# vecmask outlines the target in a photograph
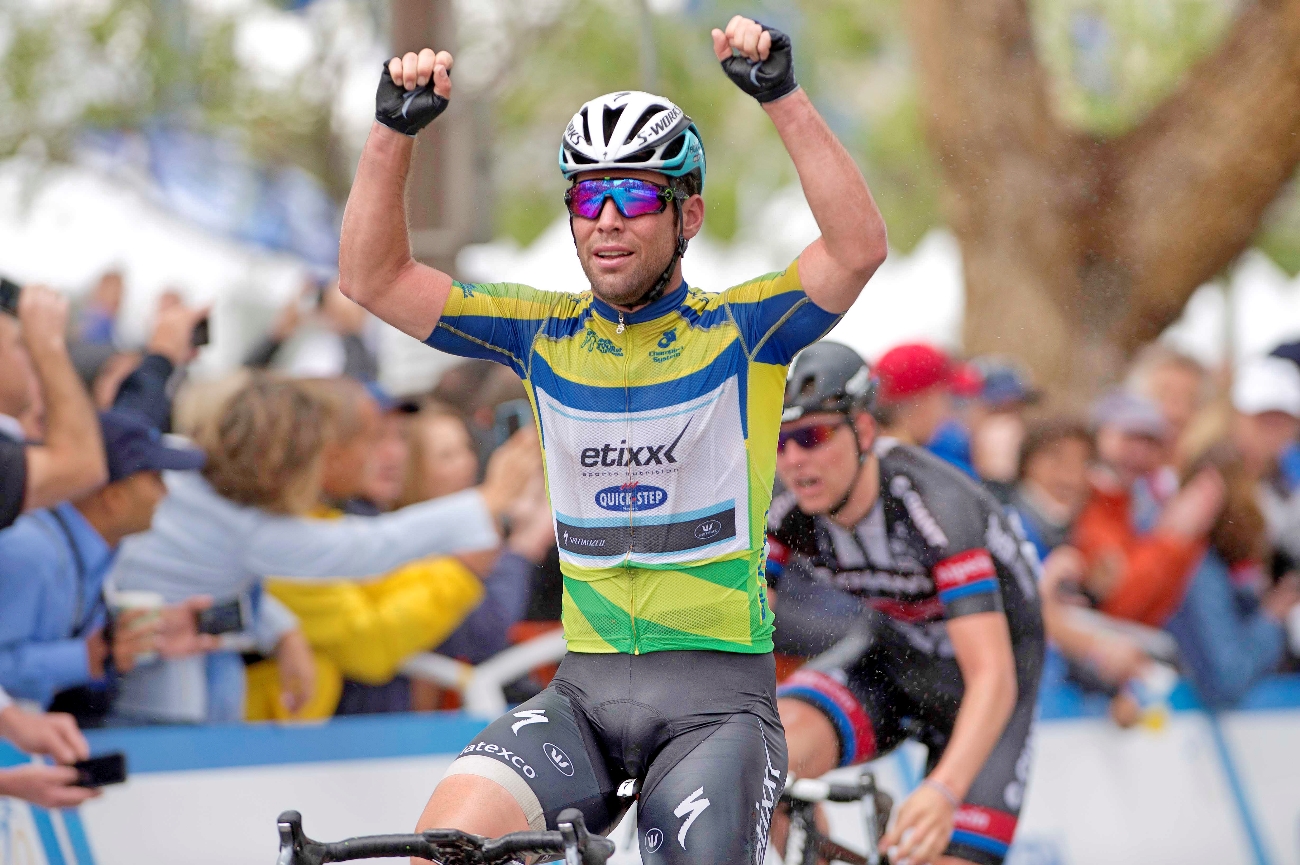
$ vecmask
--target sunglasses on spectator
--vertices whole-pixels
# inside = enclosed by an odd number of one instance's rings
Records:
[[[783,453],[788,442],[793,441],[805,450],[811,450],[820,447],[829,442],[839,428],[847,425],[847,421],[834,422],[819,424],[779,433],[777,447],[778,453]]]
[[[564,200],[571,215],[587,219],[598,219],[607,198],[613,200],[620,214],[625,218],[634,218],[646,215],[662,213],[675,196],[671,188],[640,179],[626,178],[600,178],[579,181],[565,191]]]

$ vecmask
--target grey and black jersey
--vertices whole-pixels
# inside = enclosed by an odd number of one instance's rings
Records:
[[[923,450],[883,438],[875,445],[880,467],[880,497],[870,513],[851,530],[825,519],[800,512],[790,491],[776,497],[769,513],[767,575],[772,587],[779,590],[790,569],[802,571],[802,576],[839,588],[886,615],[889,622],[916,650],[937,658],[952,658],[944,621],[973,613],[1000,611],[1006,615],[1014,647],[1031,643],[1041,654],[1042,624],[1037,588],[1038,564],[1036,554],[992,495],[957,470]]]

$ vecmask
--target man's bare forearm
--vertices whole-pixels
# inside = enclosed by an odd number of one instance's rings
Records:
[[[798,90],[788,96],[763,106],[774,124],[796,168],[806,200],[821,231],[820,244],[829,262],[818,262],[829,270],[817,286],[805,285],[816,302],[831,311],[842,312],[848,309],[865,283],[884,260],[887,252],[886,227],[862,174],[847,151],[835,136],[803,90]],[[808,262],[801,259],[801,275],[808,276]]]
[[[364,147],[344,212],[340,249],[340,289],[351,299],[363,305],[395,280],[398,273],[411,259],[406,220],[404,196],[415,140],[375,123]]]
[[[375,122],[365,145],[344,213],[340,247],[340,291],[388,323],[421,340],[427,337],[436,323],[450,285],[450,277],[412,260],[405,211],[405,188],[415,140]]]
[[[31,345],[29,349],[45,402],[46,416],[46,433],[44,445],[28,448],[28,482],[24,505],[27,510],[45,507],[82,496],[106,482],[107,470],[99,424],[95,410],[65,350],[61,347]]]

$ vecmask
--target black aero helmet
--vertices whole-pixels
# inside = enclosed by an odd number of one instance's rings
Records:
[[[806,414],[817,412],[834,412],[847,414],[857,411],[868,411],[873,407],[879,383],[867,363],[852,349],[842,344],[829,341],[820,341],[806,348],[797,355],[788,373],[783,406],[782,422],[797,420]]]

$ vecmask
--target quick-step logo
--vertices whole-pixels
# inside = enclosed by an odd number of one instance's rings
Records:
[[[600,508],[611,511],[625,512],[650,510],[659,507],[667,501],[668,495],[667,491],[657,486],[632,482],[617,486],[606,487],[595,494],[595,502]]]

